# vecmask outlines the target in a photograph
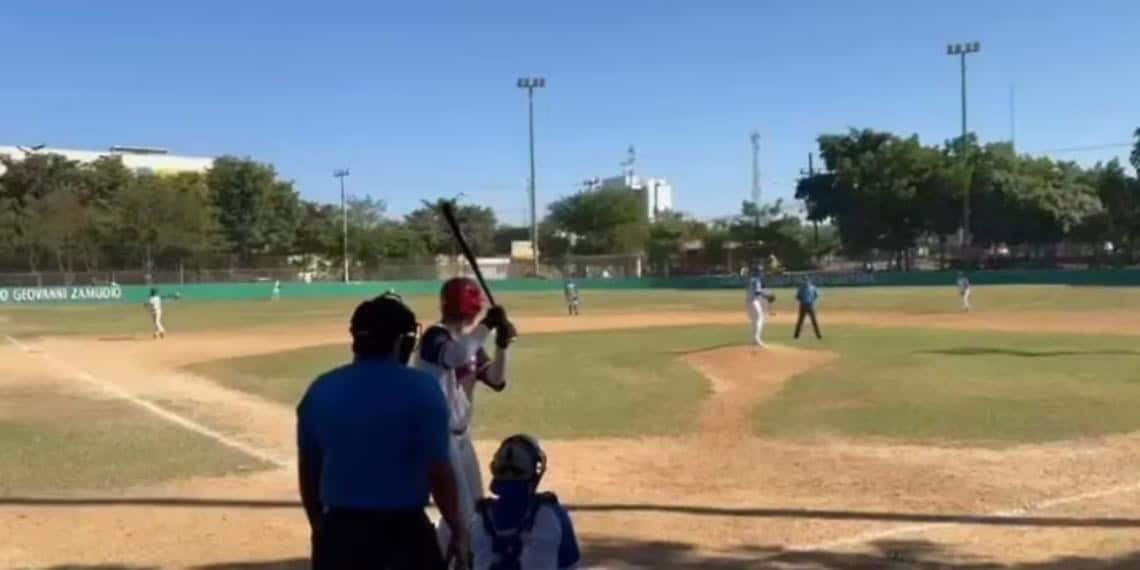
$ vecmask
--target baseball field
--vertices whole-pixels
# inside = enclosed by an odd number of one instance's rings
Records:
[[[768,349],[752,348],[741,291],[583,291],[583,315],[567,317],[559,293],[505,295],[502,299],[523,335],[514,347],[509,390],[477,394],[475,420],[481,459],[487,462],[497,440],[518,431],[541,438],[551,461],[545,485],[569,505],[584,548],[586,568],[1140,568],[1140,289],[1043,286],[975,287],[972,313],[960,313],[954,288],[826,288],[819,310],[825,340],[791,338],[792,292],[777,289],[776,313],[765,333]],[[104,570],[305,568],[309,533],[296,497],[293,406],[315,374],[348,360],[347,319],[356,300],[283,300],[272,302],[169,302],[166,311],[167,340],[151,341],[147,312],[133,305],[4,307],[0,318],[0,567]],[[426,324],[435,314],[432,297],[408,298]]]

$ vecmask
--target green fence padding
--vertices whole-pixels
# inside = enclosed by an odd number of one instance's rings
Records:
[[[968,272],[968,276],[974,285],[1062,285],[1085,286],[1140,286],[1140,269],[1120,270],[1009,270]],[[0,305],[87,303],[142,303],[148,295],[151,287],[140,285],[95,285],[87,286],[21,287],[0,288]],[[437,294],[440,281],[418,280],[350,283],[324,282],[307,284],[291,282],[281,283],[281,296],[288,299],[349,297],[362,298],[380,294],[390,289],[402,295]],[[665,289],[695,290],[737,289],[745,286],[747,278],[738,276],[701,276],[693,277],[660,278],[582,279],[575,281],[580,289],[609,290]],[[823,287],[850,286],[954,286],[958,274],[953,271],[929,272],[860,272],[811,274],[814,282]],[[273,286],[270,282],[172,285],[158,286],[162,295],[178,293],[184,301],[205,301],[270,299]],[[496,292],[513,293],[561,291],[564,282],[558,280],[539,280],[513,279],[490,282]],[[784,274],[765,277],[765,285],[769,287],[793,286],[802,275]]]

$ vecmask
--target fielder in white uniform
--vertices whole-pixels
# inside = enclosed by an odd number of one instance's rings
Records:
[[[271,300],[276,301],[280,299],[281,289],[281,285],[279,280],[275,280],[272,291],[271,296]]]
[[[772,295],[763,289],[763,274],[759,269],[755,269],[748,283],[746,291],[746,309],[750,319],[752,330],[752,341],[754,345],[761,347],[765,346],[762,336],[765,319],[769,311],[769,305],[772,299]]]
[[[957,280],[957,285],[961,299],[961,311],[970,311],[971,309],[970,301],[971,287],[970,282],[964,273],[959,273]]]
[[[476,382],[480,381],[496,391],[504,390],[507,382],[508,347],[516,334],[502,307],[491,307],[479,325],[472,327],[483,308],[483,295],[477,283],[468,278],[455,278],[445,283],[441,292],[442,320],[424,331],[414,367],[436,377],[448,403],[450,412],[451,446],[450,459],[459,494],[460,520],[471,520],[476,502],[483,497],[483,485],[480,467],[472,442],[470,432]],[[494,359],[487,355],[484,346],[492,331],[496,333],[496,347]]]
[[[167,298],[172,299],[178,299],[180,295],[176,294],[169,296],[162,296],[157,288],[152,288],[147,299],[143,304],[149,311],[152,317],[153,331],[153,338],[158,339],[164,339],[166,331],[162,322],[163,314],[163,299]]]

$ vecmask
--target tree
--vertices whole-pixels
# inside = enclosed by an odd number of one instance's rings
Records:
[[[904,267],[905,254],[914,244],[918,236],[931,225],[923,216],[918,206],[920,188],[931,189],[931,178],[937,176],[942,166],[942,155],[938,150],[922,146],[916,137],[901,139],[888,133],[865,130],[852,130],[846,135],[824,135],[819,138],[820,151],[831,179],[819,174],[798,189],[800,195],[812,200],[816,218],[828,213],[835,220],[845,249],[850,253],[858,255],[877,248],[893,251],[900,267]]]
[[[649,232],[642,199],[636,194],[624,189],[613,188],[580,192],[556,201],[548,206],[549,212],[546,219],[553,231],[566,233],[571,239],[573,252],[579,254],[624,254],[644,251]]]
[[[268,254],[279,255],[286,255],[293,252],[294,242],[302,213],[299,195],[293,186],[292,182],[275,181],[270,187],[265,199],[266,210],[260,219],[261,231],[264,241],[263,251]]]
[[[294,246],[295,252],[304,255],[316,257],[332,257],[340,248],[340,215],[339,208],[329,204],[322,204],[306,201],[301,204],[300,214]]]
[[[1130,162],[1136,172],[1140,175],[1140,128],[1138,128],[1133,132],[1134,142],[1130,155]]]
[[[150,270],[160,261],[177,262],[197,258],[223,247],[222,231],[204,178],[196,174],[187,173],[174,176],[138,175],[119,193],[115,209],[117,215],[116,236],[125,247],[129,258],[141,264],[145,269]]]
[[[386,210],[385,201],[366,196],[362,198],[353,196],[346,200],[346,214],[349,239],[349,257],[356,266],[375,266],[383,256],[383,246],[379,233],[379,229],[384,222],[384,214]],[[339,259],[343,255],[339,247],[334,257]]]
[[[275,171],[271,166],[250,160],[228,156],[217,159],[206,177],[212,202],[217,209],[221,228],[232,253],[243,261],[249,262],[256,253],[289,253],[302,215],[299,198],[291,183],[277,180]]]
[[[1104,208],[1100,214],[1089,219],[1093,228],[1085,227],[1085,233],[1089,241],[1109,241],[1124,251],[1126,262],[1131,263],[1134,258],[1136,244],[1140,241],[1140,181],[1126,173],[1118,160],[1114,159],[1106,164],[1097,164],[1088,174],[1088,182],[1095,190]]]
[[[82,174],[78,163],[56,154],[30,154],[22,160],[15,160],[7,156],[0,156],[0,162],[5,170],[0,179],[0,197],[8,210],[10,241],[15,253],[22,253],[31,272],[39,271],[41,255],[50,254],[55,256],[62,270],[65,265],[64,260],[75,237],[87,224],[79,196]]]
[[[422,242],[424,251],[434,255],[458,255],[459,253],[441,213],[443,204],[449,202],[444,199],[439,199],[434,202],[423,201],[423,206],[405,216],[405,226],[417,235]],[[486,207],[470,205],[457,205],[455,209],[456,218],[475,255],[488,255],[494,251],[496,220],[493,210]]]
[[[757,204],[748,201],[742,202],[741,213],[728,227],[728,237],[731,241],[741,244],[735,261],[740,263],[751,264],[759,263],[773,254],[782,264],[793,269],[804,269],[810,265],[811,254],[803,238],[802,225],[800,219],[786,212],[781,199],[769,204]]]
[[[654,222],[649,226],[648,239],[645,250],[650,266],[658,272],[668,275],[674,265],[674,261],[678,259],[686,242],[701,240],[708,234],[708,228],[698,220],[687,218],[684,214],[677,212],[660,212]]]

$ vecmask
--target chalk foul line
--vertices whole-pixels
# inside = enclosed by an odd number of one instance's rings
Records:
[[[5,335],[6,341],[22,352],[38,357],[65,374],[95,387],[108,394],[132,404],[172,424],[210,439],[218,443],[280,468],[291,467],[292,462],[279,457],[267,450],[245,443],[208,427],[172,410],[138,396],[114,383],[98,377],[42,350],[37,350],[9,335]]]
[[[788,546],[783,549],[784,552],[804,552],[828,550],[841,547],[855,546],[882,539],[908,535],[919,534],[936,529],[954,526],[969,526],[970,522],[941,522],[939,523],[923,523],[899,526],[878,531],[865,532],[833,540],[810,544]],[[1106,488],[1031,502],[1022,507],[988,512],[983,515],[989,517],[1016,517],[1056,507],[1115,496],[1140,491],[1140,480]],[[775,553],[773,557],[780,555]]]

